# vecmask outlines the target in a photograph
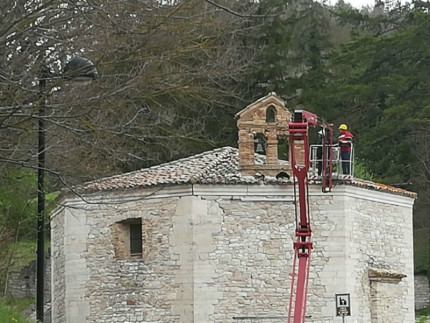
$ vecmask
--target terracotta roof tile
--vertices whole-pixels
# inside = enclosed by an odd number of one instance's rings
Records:
[[[254,176],[245,176],[240,174],[239,165],[238,149],[230,147],[223,147],[185,158],[132,172],[104,178],[86,183],[76,189],[85,192],[116,190],[163,185],[194,184],[216,184],[220,185],[237,184],[265,184],[269,185],[280,184],[289,184],[292,182],[284,178],[277,179],[273,177],[264,176],[257,174]],[[350,185],[412,197],[416,197],[415,193],[389,186],[368,181],[355,179],[343,182],[341,184]],[[265,156],[260,155],[256,155],[256,162],[262,165],[265,161]]]
[[[84,184],[80,189],[87,191],[94,191],[133,188],[138,187],[145,187],[157,185],[164,185],[185,184],[189,183],[198,184],[229,184],[260,183],[265,180],[247,176],[241,176],[238,165],[238,149],[230,147],[223,147],[189,157],[129,173],[104,178]],[[257,155],[258,163],[264,163],[264,156]]]
[[[379,191],[388,192],[400,195],[408,196],[409,197],[416,198],[417,194],[414,192],[408,191],[404,189],[399,188],[384,184],[375,182],[358,179],[353,179],[350,183],[351,185],[356,186],[362,187]]]

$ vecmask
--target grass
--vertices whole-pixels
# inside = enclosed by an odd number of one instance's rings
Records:
[[[19,271],[25,266],[26,266],[32,261],[36,259],[36,240],[23,240],[21,241],[17,241],[17,243],[12,242],[0,246],[4,250],[0,250],[0,287],[1,295],[3,295],[3,291],[5,287],[6,271],[12,253],[13,251],[13,256],[11,262],[10,261],[9,273]],[[47,239],[45,242],[45,251],[46,253],[49,247],[49,242]],[[0,311],[0,323],[4,322],[2,316]]]
[[[12,241],[7,247],[11,252],[14,248],[14,252],[13,259],[11,265],[11,271],[19,271],[23,267],[29,264],[31,261],[36,259],[36,240],[21,240],[16,242],[16,246]],[[45,252],[48,252],[50,242],[47,240],[45,240]]]
[[[36,241],[26,240],[24,241],[18,241],[15,247],[14,254],[11,269],[12,271],[19,270],[23,267],[29,264],[31,261],[36,259]],[[15,246],[11,245],[8,247],[11,249]]]
[[[34,299],[24,299],[14,300],[10,299],[0,298],[0,323],[34,323],[35,321],[24,317],[22,313],[27,308],[34,303]]]
[[[425,308],[417,311],[416,314],[416,323],[429,323],[430,321],[430,306],[429,308]]]

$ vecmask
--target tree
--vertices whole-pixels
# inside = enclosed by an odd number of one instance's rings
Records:
[[[19,240],[28,239],[34,239],[36,235],[34,223],[36,218],[35,195],[36,177],[34,173],[28,170],[17,169],[13,167],[6,167],[0,174],[0,276],[0,288],[2,295],[6,293],[8,276],[10,269],[14,264],[18,260],[16,256],[16,245]]]
[[[312,110],[316,108],[312,103],[312,91],[323,88],[327,80],[327,57],[330,47],[328,27],[330,23],[328,13],[324,6],[315,1],[275,0],[268,0],[260,2],[260,11],[268,15],[277,12],[276,16],[267,18],[256,42],[262,49],[259,57],[260,65],[253,74],[254,83],[253,88],[257,96],[265,95],[269,91],[275,91],[278,95],[290,100],[290,107],[300,104],[306,104],[308,109]]]
[[[1,10],[10,12],[0,33],[5,45],[0,49],[1,57],[0,73],[4,76],[1,94],[0,131],[2,135],[0,159],[4,162],[34,167],[37,111],[42,101],[48,100],[49,109],[45,117],[47,125],[49,171],[56,175],[72,174],[75,182],[90,178],[151,165],[222,144],[234,142],[234,134],[226,140],[225,135],[233,126],[233,115],[244,103],[239,85],[247,67],[253,60],[254,53],[245,49],[240,39],[247,31],[248,18],[236,16],[210,3],[193,0],[176,1],[169,3],[154,1],[118,1],[113,3],[93,1],[67,2],[53,0],[42,3],[30,1],[5,1]],[[50,80],[44,93],[38,93],[37,78],[42,68],[48,68],[52,75],[59,75],[67,59],[76,54],[83,55],[97,64],[101,76],[98,81],[83,88],[67,84],[60,77]],[[252,12],[252,3],[247,6],[242,3],[235,8],[236,12]]]
[[[368,163],[373,173],[381,180],[392,183],[409,181],[411,173],[410,166],[415,158],[411,152],[408,140],[411,127],[410,121],[419,117],[424,107],[429,103],[425,90],[429,79],[425,70],[426,61],[428,57],[426,42],[422,41],[428,27],[427,14],[419,11],[414,11],[408,16],[409,26],[383,36],[366,35],[358,37],[343,47],[334,58],[333,68],[338,76],[332,85],[330,97],[340,115],[349,115],[347,120],[353,126],[360,138],[360,154]]]
[[[427,152],[429,148],[427,139],[430,101],[427,91],[430,85],[428,69],[429,56],[428,33],[430,20],[428,11],[417,6],[413,9],[406,6],[394,8],[384,12],[382,17],[373,17],[371,22],[373,26],[377,20],[388,21],[397,16],[397,22],[373,29],[368,26],[360,33],[356,32],[353,40],[341,46],[332,57],[331,66],[333,77],[327,88],[327,96],[320,102],[326,105],[327,111],[332,111],[333,120],[338,123],[348,123],[356,135],[356,151],[359,158],[364,161],[375,180],[416,191],[418,196],[414,212],[414,224],[416,228],[429,227],[428,216],[430,205],[427,200],[430,190],[427,170],[429,158]],[[363,27],[368,22],[365,18]]]

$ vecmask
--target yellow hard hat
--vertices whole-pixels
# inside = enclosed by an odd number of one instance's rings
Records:
[[[347,130],[347,125],[346,124],[342,124],[339,126],[339,130]]]

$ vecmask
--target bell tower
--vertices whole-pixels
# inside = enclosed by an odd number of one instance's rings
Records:
[[[243,175],[249,175],[253,176],[259,173],[266,176],[282,176],[287,177],[291,176],[291,169],[289,160],[279,160],[279,156],[278,152],[281,151],[288,154],[288,124],[291,118],[291,114],[283,102],[273,91],[266,96],[249,105],[244,109],[236,114],[238,131],[239,163],[240,169]],[[281,147],[281,141],[285,146]]]

